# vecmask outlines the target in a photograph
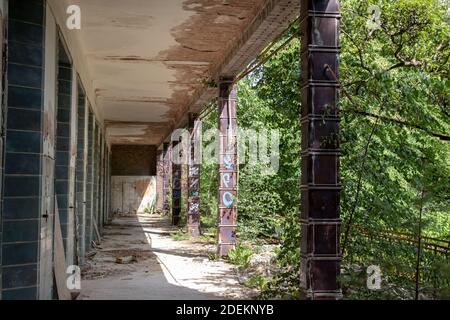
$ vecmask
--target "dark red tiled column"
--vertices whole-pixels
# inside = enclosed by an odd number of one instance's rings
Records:
[[[341,185],[339,179],[339,116],[337,110],[339,95],[338,78],[339,40],[339,0],[302,0],[300,17],[301,25],[302,45],[301,49],[302,79],[301,93],[302,101],[301,124],[302,130],[301,227],[301,289],[305,299],[341,299],[341,291],[337,281],[340,271],[339,228],[341,223],[339,205]]]
[[[201,143],[199,134],[200,122],[197,120],[198,114],[189,113],[189,119],[190,147],[190,152],[188,174],[188,217],[187,222],[188,232],[191,237],[198,237],[200,234],[200,177],[199,148]]]
[[[220,134],[219,141],[219,180],[218,203],[218,253],[219,257],[227,256],[229,251],[236,246],[237,201],[237,133],[237,121],[236,116],[237,100],[237,90],[233,83],[233,79],[221,79],[219,86],[219,108],[218,125]]]
[[[172,225],[178,225],[180,221],[181,211],[181,191],[182,165],[177,161],[180,155],[174,154],[180,152],[178,149],[178,145],[180,144],[180,141],[172,141]]]
[[[170,210],[169,196],[171,191],[170,190],[171,165],[171,148],[170,143],[163,143],[163,210],[164,214],[169,214]]]
[[[157,159],[157,166],[156,168],[157,172],[156,189],[157,193],[156,204],[156,209],[159,213],[163,211],[164,199],[164,192],[163,194],[164,186],[164,157],[163,146],[161,146],[157,151],[156,157]]]

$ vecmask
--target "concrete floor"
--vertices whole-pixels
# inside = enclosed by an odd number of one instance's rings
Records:
[[[162,299],[166,300],[177,299],[183,300],[194,299],[251,299],[254,293],[250,290],[239,284],[235,268],[231,265],[222,261],[212,261],[208,260],[208,254],[215,252],[215,246],[202,243],[195,243],[188,241],[175,241],[171,239],[170,234],[175,231],[166,218],[153,215],[135,215],[115,218],[110,225],[105,227],[103,240],[94,257],[87,260],[86,267],[83,271],[81,294],[78,299],[87,300],[108,300],[112,299],[129,300],[153,300]],[[116,257],[135,256],[137,261],[127,264],[116,264]]]

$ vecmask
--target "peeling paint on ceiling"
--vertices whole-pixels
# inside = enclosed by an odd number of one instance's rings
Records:
[[[167,137],[183,115],[194,105],[203,92],[210,89],[204,87],[205,81],[215,77],[218,69],[236,42],[267,4],[268,0],[126,0],[49,0],[61,15],[65,6],[76,4],[80,6],[82,18],[82,29],[75,32],[76,36],[69,35],[67,31],[62,32],[72,39],[69,43],[70,49],[78,51],[78,56],[82,57],[85,68],[82,79],[88,78],[95,99],[94,104],[100,109],[107,127],[109,142],[113,144],[126,142],[132,144],[159,144]]]

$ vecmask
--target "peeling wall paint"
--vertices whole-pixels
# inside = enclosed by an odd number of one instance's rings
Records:
[[[245,66],[267,44],[298,10],[298,0],[151,0],[49,0],[72,54],[74,61],[98,119],[108,122],[135,123],[164,123],[149,134],[134,135],[135,129],[130,124],[128,136],[123,135],[126,126],[122,124],[120,137],[112,142],[108,135],[108,143],[159,144],[187,117],[187,111],[198,112],[213,94],[205,84],[208,80],[217,78],[224,67],[234,71]],[[70,4],[80,5],[82,18],[81,30],[69,31],[65,28],[65,8]]]

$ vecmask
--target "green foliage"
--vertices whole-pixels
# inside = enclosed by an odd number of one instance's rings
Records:
[[[210,244],[215,244],[216,242],[216,240],[214,236],[212,236],[203,234],[201,235],[194,241],[198,242]]]
[[[228,255],[229,261],[233,264],[245,269],[246,268],[248,267],[252,254],[253,256],[253,251],[251,247],[242,245],[237,245],[234,249],[230,250],[230,251]]]
[[[449,82],[450,30],[449,2],[438,0],[381,0],[377,1],[342,0],[340,76],[341,84],[340,108],[342,112],[340,146],[342,150],[341,165],[341,180],[343,187],[341,202],[342,230],[345,231],[352,216],[343,264],[341,281],[345,298],[376,299],[410,299],[414,297],[417,254],[417,244],[366,236],[356,229],[361,227],[375,235],[388,231],[407,233],[417,240],[420,222],[422,236],[432,237],[450,240],[450,144],[444,138],[450,136]],[[282,244],[278,257],[281,274],[265,286],[265,297],[299,298],[300,229],[299,224],[300,133],[299,40],[294,40],[265,64],[239,83],[238,100],[238,121],[240,127],[256,129],[277,129],[280,133],[280,167],[276,175],[264,175],[261,166],[244,164],[239,167],[238,238],[256,242],[278,241]],[[421,253],[419,289],[421,298],[448,298],[450,290],[450,268],[448,258],[424,248]],[[202,165],[202,223],[212,227],[217,216],[217,164]],[[369,265],[379,265],[383,275],[382,290],[370,292],[366,286],[366,270]],[[372,32],[366,27],[369,17],[368,6],[375,4],[381,8],[381,28]],[[208,128],[216,127],[217,112],[213,112],[203,124]]]
[[[415,265],[417,250],[414,245],[382,240],[369,239],[354,230],[354,225],[363,226],[374,234],[388,230],[418,234],[419,213],[423,211],[422,226],[424,235],[446,238],[450,230],[448,183],[450,179],[449,144],[429,135],[429,131],[448,135],[450,128],[444,102],[448,97],[448,39],[450,28],[446,22],[448,11],[441,1],[406,0],[369,2],[362,1],[343,1],[341,76],[344,88],[352,98],[342,97],[341,109],[355,109],[399,120],[413,125],[400,125],[347,113],[343,114],[341,144],[344,156],[341,161],[343,189],[341,205],[345,228],[352,214],[353,218],[344,260],[344,268],[355,264],[364,268],[373,263],[380,266],[387,281],[381,292],[367,294],[364,283],[350,281],[354,286],[345,286],[350,274],[343,274],[343,289],[351,298],[361,294],[361,298],[410,298],[414,296]],[[369,3],[379,4],[381,11],[381,28],[372,34],[364,27]],[[434,265],[435,261],[447,260],[428,251],[422,251],[421,277],[425,280],[438,272]],[[422,291],[427,297],[438,296],[436,287],[443,288],[449,285],[426,280]],[[419,196],[423,191],[426,195],[422,204]]]
[[[258,289],[261,292],[265,292],[269,283],[268,279],[264,276],[260,274],[259,274],[249,278],[246,282],[246,286],[250,287],[254,287]]]
[[[156,210],[156,205],[158,197],[157,193],[156,195],[152,200],[152,201],[148,206],[144,208],[144,213],[149,214],[155,214]]]
[[[215,261],[219,259],[218,254],[216,253],[209,253],[208,255],[208,259],[211,261]]]
[[[181,229],[176,232],[171,234],[171,239],[175,241],[181,241],[188,240],[189,238],[189,234],[184,230]]]

